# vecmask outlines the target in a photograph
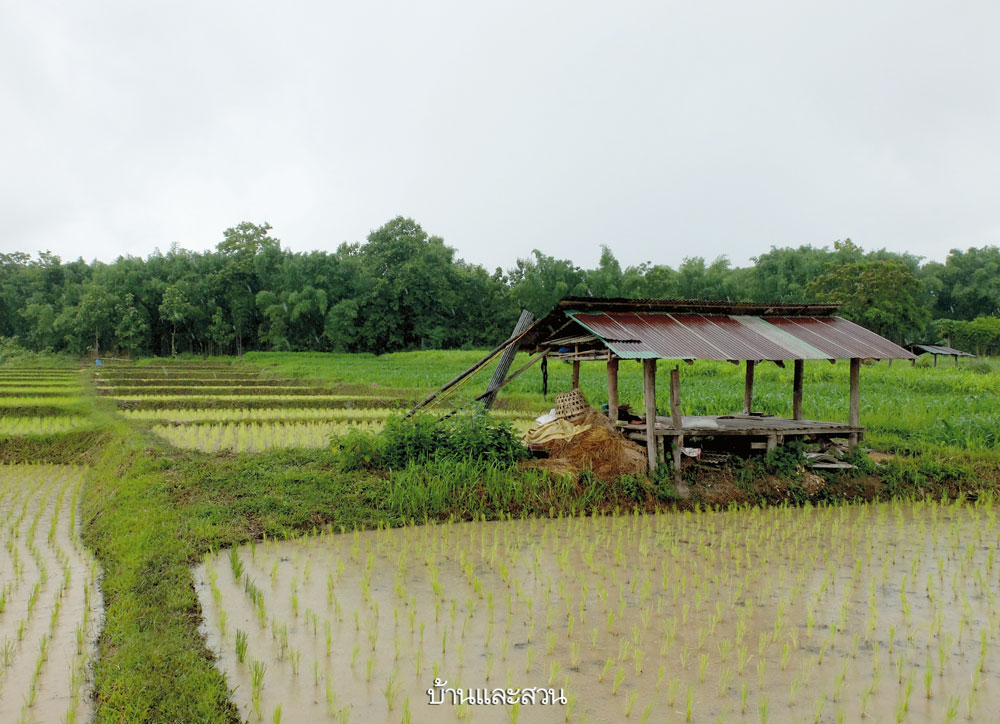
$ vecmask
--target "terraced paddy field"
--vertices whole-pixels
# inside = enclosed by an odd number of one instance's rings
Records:
[[[13,723],[89,721],[93,712],[89,665],[93,656],[102,613],[98,565],[80,541],[79,507],[86,469],[78,465],[0,464],[0,516],[4,549],[0,556],[0,721]],[[30,441],[42,444],[57,442],[68,434],[93,428],[93,420],[70,411],[81,407],[82,386],[75,371],[54,369],[25,371],[0,370],[0,456]]]
[[[994,720],[1000,695],[1000,598],[997,507],[991,498],[974,503],[902,502],[832,507],[776,508],[428,525],[341,534],[331,531],[283,542],[267,541],[206,557],[196,576],[205,629],[245,721],[693,722],[942,722]]]
[[[921,722],[990,720],[998,700],[997,525],[992,493],[997,479],[996,416],[1000,377],[990,364],[958,371],[872,365],[862,371],[862,415],[877,449],[894,453],[855,472],[828,474],[823,492],[803,507],[712,508],[715,480],[692,480],[693,500],[678,504],[658,482],[552,478],[537,470],[450,460],[388,468],[347,468],[345,451],[327,446],[330,432],[374,428],[465,368],[478,351],[371,356],[258,354],[239,360],[106,366],[83,379],[73,370],[0,375],[0,461],[26,458],[22,441],[84,441],[71,451],[87,463],[78,528],[104,567],[105,622],[93,663],[95,718],[101,722],[482,721]],[[742,372],[730,364],[682,366],[685,412],[729,411],[741,403]],[[552,405],[552,394],[569,388],[569,365],[552,364],[546,401],[535,373],[516,379],[494,414],[519,426]],[[807,409],[832,420],[846,416],[846,369],[825,364],[806,367]],[[794,486],[798,470],[765,473],[759,462],[731,471],[727,495],[773,503]],[[781,415],[790,401],[790,371],[761,365],[757,407]],[[66,486],[58,525],[66,524],[74,484],[57,477],[85,466],[48,466],[54,476],[35,534],[39,550],[53,514],[48,506]],[[1,721],[21,716],[26,700],[9,678],[0,688]],[[59,719],[67,719],[75,685],[46,684],[51,653],[38,676],[38,692],[64,691]],[[600,366],[584,366],[582,385],[593,405],[603,402]],[[435,410],[454,411],[483,390],[488,371]],[[641,389],[637,366],[623,365],[622,400],[635,403]],[[886,498],[903,494],[907,500],[833,507],[819,499]],[[552,688],[567,701],[541,705],[538,689]],[[59,590],[42,585],[37,611]],[[473,700],[453,704],[450,689],[460,689]],[[958,504],[931,501],[939,495],[962,497]],[[778,476],[788,475],[787,488],[771,490]],[[99,433],[77,428],[98,421]]]
[[[277,448],[328,448],[332,437],[346,434],[350,429],[378,430],[390,415],[399,414],[414,404],[420,393],[410,390],[346,383],[264,377],[258,369],[235,365],[190,365],[178,364],[138,371],[136,367],[105,367],[95,376],[99,391],[114,400],[122,415],[132,422],[148,425],[153,432],[178,447],[206,452],[256,452]],[[533,415],[523,411],[500,410],[496,413],[522,431],[533,425]]]
[[[97,562],[81,545],[78,533],[78,501],[85,470],[70,466],[0,465],[0,516],[3,520],[4,553],[0,558],[3,586],[0,596],[0,657],[4,668],[0,682],[0,722],[88,722],[92,711],[88,674],[101,615]]]

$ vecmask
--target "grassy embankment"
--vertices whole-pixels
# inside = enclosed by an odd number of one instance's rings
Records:
[[[20,444],[20,453],[4,453],[14,458],[85,462],[92,468],[84,498],[85,540],[101,560],[107,619],[95,670],[99,721],[234,721],[224,682],[196,630],[200,615],[189,568],[208,550],[259,538],[264,533],[280,537],[330,524],[334,530],[400,523],[403,517],[462,517],[577,512],[598,507],[655,505],[634,480],[585,486],[476,467],[429,466],[390,473],[341,473],[336,455],[328,450],[288,450],[249,455],[212,455],[176,450],[138,426],[125,424],[107,401],[90,398],[84,405],[95,426],[74,439],[63,436]],[[865,368],[862,380],[862,417],[876,446],[902,453],[878,473],[894,480],[893,493],[918,494],[939,479],[970,488],[995,479],[997,452],[987,435],[935,438],[945,429],[974,432],[996,421],[997,374],[914,369],[897,364],[891,369]],[[465,352],[394,355],[378,358],[302,355],[254,355],[248,360],[266,365],[278,374],[420,390],[435,386],[478,356]],[[683,367],[686,412],[716,412],[734,409],[741,391],[740,372],[730,365]],[[843,419],[847,386],[844,365],[807,365],[806,409],[809,416]],[[764,365],[758,377],[759,409],[785,413],[789,373]],[[536,410],[547,406],[537,393],[537,372],[515,383],[513,402]],[[603,376],[597,366],[584,366],[583,387],[594,404],[602,401]],[[623,400],[638,404],[639,374],[627,364],[622,382]],[[549,389],[557,391],[568,388],[568,368],[552,365]],[[83,408],[74,401],[74,415]]]

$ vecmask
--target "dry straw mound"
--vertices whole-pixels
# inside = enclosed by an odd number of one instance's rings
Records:
[[[567,439],[557,439],[546,442],[543,446],[550,456],[547,460],[534,461],[531,466],[549,470],[558,474],[571,472],[578,473],[588,469],[601,479],[611,479],[624,475],[645,473],[647,468],[646,453],[642,447],[626,439],[612,424],[605,415],[588,406],[579,414],[568,420],[575,425],[590,427]]]

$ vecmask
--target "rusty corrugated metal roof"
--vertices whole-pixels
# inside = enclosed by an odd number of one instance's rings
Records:
[[[958,356],[965,357],[971,357],[975,356],[967,352],[961,351],[951,347],[941,345],[921,344],[914,343],[905,347],[916,354],[925,353],[936,355]]]
[[[671,313],[656,311],[599,311],[592,306],[590,310],[564,310],[566,315],[599,338],[619,357],[636,359],[645,358],[731,360],[769,360],[879,358],[912,359],[914,355],[875,333],[837,316],[778,316],[743,314],[717,314]]]

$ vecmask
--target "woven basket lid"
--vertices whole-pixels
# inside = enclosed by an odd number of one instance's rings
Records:
[[[563,419],[575,417],[585,411],[588,406],[587,400],[579,389],[574,389],[569,392],[558,394],[556,400],[555,415],[557,419]]]

